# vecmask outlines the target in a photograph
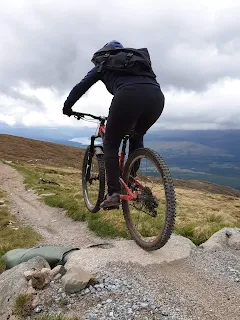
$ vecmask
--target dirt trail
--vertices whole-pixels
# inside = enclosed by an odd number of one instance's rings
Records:
[[[72,246],[81,247],[102,242],[102,240],[89,231],[86,223],[74,221],[66,216],[64,210],[57,208],[52,208],[44,204],[37,195],[30,191],[25,190],[23,182],[23,177],[13,168],[0,162],[0,176],[1,186],[7,193],[12,213],[25,224],[31,226],[44,237],[44,241],[41,244]]]
[[[188,249],[193,252],[187,258],[179,260],[178,254],[176,260],[170,263],[162,263],[162,256],[166,250],[169,256],[176,254],[176,251],[181,251],[182,242],[172,245],[171,241],[163,248],[154,253],[146,253],[131,241],[121,241],[117,245],[115,241],[111,241],[115,249],[103,249],[99,248],[85,249],[73,254],[72,261],[73,265],[84,262],[87,269],[89,258],[89,268],[103,258],[102,266],[98,267],[100,275],[113,279],[127,279],[131,284],[131,289],[127,295],[123,293],[122,300],[113,300],[111,308],[115,306],[117,311],[122,305],[124,310],[128,310],[129,304],[133,306],[137,298],[140,302],[142,295],[141,290],[149,297],[151,297],[167,311],[157,316],[146,314],[135,318],[123,313],[117,318],[122,319],[152,319],[215,320],[239,320],[240,308],[240,254],[236,251],[222,251],[214,253],[208,253],[199,249]],[[88,230],[86,223],[74,221],[66,217],[63,210],[46,206],[33,191],[25,190],[22,176],[12,167],[0,163],[0,175],[1,187],[7,192],[12,212],[24,223],[31,226],[44,237],[43,244],[76,246],[82,248],[89,245],[105,242],[97,237]],[[82,300],[75,298],[76,302],[71,308],[87,313],[92,308],[88,304],[84,308]],[[99,305],[100,297],[96,294],[87,299],[92,302],[92,306]],[[116,250],[120,261],[116,260]],[[125,260],[131,255],[132,260]],[[106,305],[102,305],[103,313]],[[104,319],[109,319],[108,314]],[[139,263],[135,257],[139,257]],[[92,250],[90,255],[88,250]],[[122,252],[126,252],[125,256]],[[141,263],[143,261],[148,263]]]

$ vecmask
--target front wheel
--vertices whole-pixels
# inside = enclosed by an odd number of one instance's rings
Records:
[[[170,237],[174,227],[176,211],[176,204],[174,187],[170,172],[162,157],[152,149],[142,148],[134,151],[129,157],[126,163],[123,175],[123,179],[127,185],[131,188],[133,192],[138,192],[137,200],[131,201],[122,200],[122,204],[124,216],[129,231],[133,238],[139,246],[148,251],[156,250],[165,245]]]
[[[90,212],[95,213],[100,210],[100,203],[104,200],[105,186],[105,174],[104,155],[95,153],[91,154],[90,149],[90,145],[86,150],[83,161],[82,170],[82,185],[83,195],[86,206]]]

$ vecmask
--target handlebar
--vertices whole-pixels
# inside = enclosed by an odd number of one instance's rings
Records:
[[[102,121],[106,121],[107,119],[107,117],[101,116],[97,116],[90,114],[85,113],[81,113],[73,111],[72,110],[71,115],[72,115],[78,120],[82,119],[87,116],[92,118],[96,120]]]

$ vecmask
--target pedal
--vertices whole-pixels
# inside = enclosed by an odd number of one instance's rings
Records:
[[[113,206],[111,207],[103,208],[104,211],[117,210],[119,209],[119,206]]]

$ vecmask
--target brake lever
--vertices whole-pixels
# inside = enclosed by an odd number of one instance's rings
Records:
[[[74,118],[78,119],[76,120],[80,120],[84,117],[79,115],[74,115]]]
[[[78,120],[80,120],[84,118],[84,115],[80,113],[73,112],[72,114],[74,117],[75,118]]]

